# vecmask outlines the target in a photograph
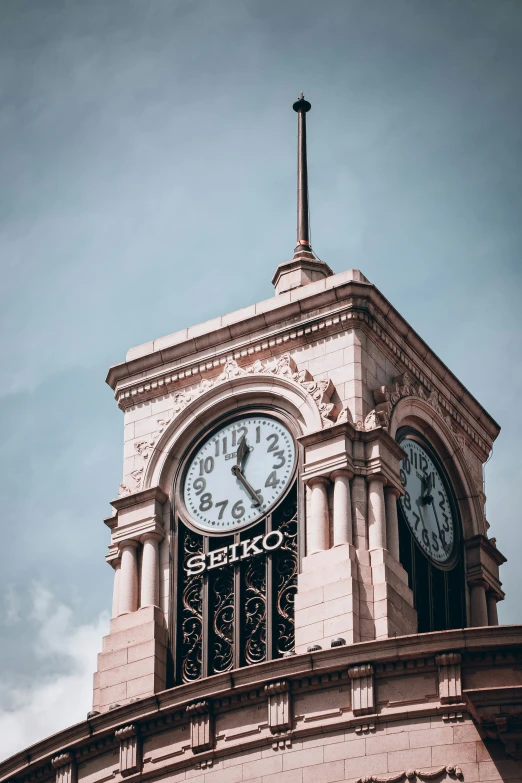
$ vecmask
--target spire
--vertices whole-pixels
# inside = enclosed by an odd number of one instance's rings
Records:
[[[306,133],[306,114],[311,108],[310,102],[306,100],[302,91],[298,99],[293,104],[293,109],[298,115],[297,204],[297,241],[292,260],[279,265],[273,277],[272,282],[276,290],[276,294],[284,293],[298,287],[320,280],[333,274],[329,266],[314,255],[310,242],[307,158]]]
[[[307,157],[306,132],[306,113],[311,110],[311,105],[304,97],[301,91],[299,98],[293,105],[294,111],[298,113],[298,147],[297,170],[297,240],[294,257],[302,255],[303,251],[311,253],[309,221]]]

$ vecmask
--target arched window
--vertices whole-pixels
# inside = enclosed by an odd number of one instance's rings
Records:
[[[177,518],[178,560],[178,604],[176,681],[180,683],[193,681],[203,677],[228,671],[232,669],[281,657],[294,648],[294,598],[297,587],[298,553],[297,486],[295,482],[286,497],[274,511],[254,526],[221,539],[196,533]],[[209,555],[218,548],[235,552],[238,557],[225,565],[195,574],[190,574],[187,565],[194,555]],[[253,555],[242,558],[241,553],[250,550]],[[251,541],[257,541],[253,548]]]
[[[397,440],[408,455],[401,463],[401,482],[406,492],[398,501],[400,560],[408,575],[409,585],[414,595],[414,603],[418,616],[418,632],[426,632],[465,627],[465,597],[464,558],[459,510],[451,482],[440,458],[430,442],[419,432],[410,427],[403,427],[397,433]]]

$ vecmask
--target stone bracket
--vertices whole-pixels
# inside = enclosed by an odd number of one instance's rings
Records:
[[[440,704],[462,703],[461,663],[461,657],[460,653],[450,652],[436,656],[435,661],[438,668],[439,692]]]
[[[264,690],[268,697],[268,724],[272,733],[276,733],[290,730],[292,725],[292,710],[290,684],[288,680],[280,680],[265,685]]]
[[[56,771],[56,775],[55,777],[56,783],[76,783],[77,779],[77,766],[72,752],[67,751],[51,759],[52,766]]]
[[[351,680],[352,710],[354,715],[363,715],[375,713],[374,668],[372,664],[362,664],[348,668],[348,673]]]
[[[213,748],[215,743],[214,728],[214,721],[212,711],[212,703],[207,700],[201,700],[187,705],[185,711],[190,720],[190,725],[191,747],[194,753],[202,752]]]
[[[120,762],[120,774],[124,777],[139,772],[141,768],[141,742],[137,728],[134,724],[130,724],[115,731],[115,736],[120,744],[119,756]]]

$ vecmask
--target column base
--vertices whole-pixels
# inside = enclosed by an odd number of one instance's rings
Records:
[[[168,638],[163,614],[159,607],[147,606],[135,612],[123,614],[111,620],[109,634],[103,638],[102,652],[98,656],[98,669],[94,676],[94,692],[93,709],[100,712],[105,712],[114,704],[123,705],[132,699],[145,697],[165,689],[166,685],[166,667]]]

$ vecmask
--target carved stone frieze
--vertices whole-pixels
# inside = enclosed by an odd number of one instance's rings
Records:
[[[430,405],[437,414],[447,425],[455,438],[463,457],[473,482],[475,488],[480,497],[483,505],[485,500],[482,477],[470,460],[467,451],[466,440],[456,422],[449,405],[435,389],[428,390],[422,383],[416,382],[407,372],[394,378],[394,383],[389,386],[383,386],[373,392],[376,407],[366,416],[363,429],[367,431],[380,427],[387,430],[395,407],[400,400],[406,397],[414,397]]]
[[[357,779],[355,783],[397,783],[403,780],[413,780],[417,778],[421,780],[432,780],[440,777],[445,774],[455,779],[464,780],[462,769],[456,765],[447,765],[431,770],[410,769],[390,775],[373,775]]]
[[[289,353],[263,361],[257,360],[249,367],[245,369],[239,366],[235,360],[228,358],[221,373],[215,379],[205,379],[195,387],[177,392],[172,399],[171,416],[157,419],[158,429],[150,438],[142,439],[134,443],[135,451],[146,463],[153,451],[161,435],[174,418],[192,401],[210,389],[235,378],[253,375],[274,375],[285,378],[300,385],[311,397],[318,409],[323,426],[329,426],[334,423],[337,416],[337,406],[330,400],[336,388],[328,377],[315,379],[307,369],[299,370],[294,360]],[[124,483],[120,484],[119,495],[130,494],[141,489],[141,482],[144,468],[140,468],[129,473],[136,485],[132,490]]]

